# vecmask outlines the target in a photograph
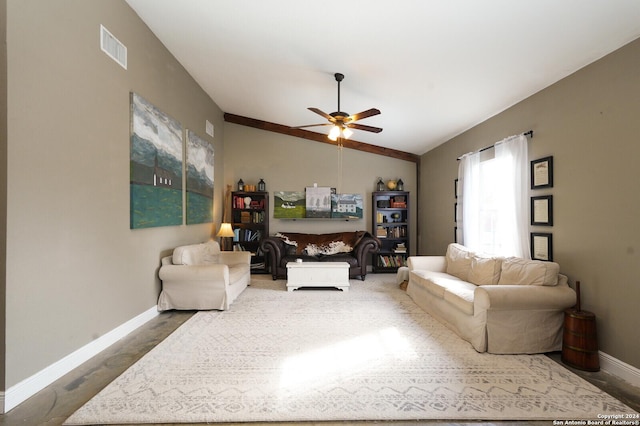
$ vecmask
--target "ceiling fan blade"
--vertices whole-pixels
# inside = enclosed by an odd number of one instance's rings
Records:
[[[333,123],[334,121],[335,123],[335,118],[328,114],[324,112],[317,108],[311,107],[308,108],[308,109],[313,112],[320,115]]]
[[[348,117],[348,121],[351,122],[363,119],[369,117],[377,115],[381,113],[378,109],[374,108],[370,109],[356,114],[354,114]]]
[[[329,126],[334,124],[332,123],[324,123],[320,124],[316,124],[299,126],[291,127],[294,129],[311,127],[322,126]]]
[[[377,133],[379,133],[384,129],[377,127],[370,126],[354,123],[347,123],[346,126],[347,127],[355,129],[360,130]]]

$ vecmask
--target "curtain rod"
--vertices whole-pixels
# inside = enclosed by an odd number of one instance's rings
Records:
[[[522,135],[524,136],[528,136],[531,138],[533,138],[533,130],[529,130],[529,131],[523,133]],[[495,143],[494,145],[488,146],[481,149],[476,152],[482,152],[495,147]],[[457,158],[458,162],[462,157],[462,156]]]

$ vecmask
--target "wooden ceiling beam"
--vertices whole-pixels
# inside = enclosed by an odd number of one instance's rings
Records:
[[[224,113],[224,120],[227,122],[255,128],[296,137],[313,141],[334,145],[337,143],[328,139],[327,134],[319,133],[278,124],[228,113]],[[414,154],[389,148],[382,147],[349,139],[343,139],[343,146],[347,148],[370,153],[408,161],[415,163],[419,162],[420,157]]]

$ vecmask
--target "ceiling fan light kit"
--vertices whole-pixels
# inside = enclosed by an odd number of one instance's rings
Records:
[[[353,134],[352,129],[361,130],[376,133],[382,132],[382,128],[359,124],[354,122],[359,120],[380,114],[380,110],[373,108],[353,115],[340,111],[340,82],[344,79],[344,75],[340,73],[335,73],[334,76],[338,84],[338,106],[337,111],[329,114],[315,107],[308,107],[309,110],[327,119],[329,123],[316,124],[294,127],[301,128],[332,125],[332,127],[328,135],[329,140],[335,141],[340,138],[349,139]]]

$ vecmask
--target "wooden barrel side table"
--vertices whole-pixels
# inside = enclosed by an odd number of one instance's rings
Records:
[[[595,313],[573,309],[566,309],[565,314],[562,350],[562,362],[572,367],[582,370],[594,372],[600,370],[597,338],[596,321]]]

